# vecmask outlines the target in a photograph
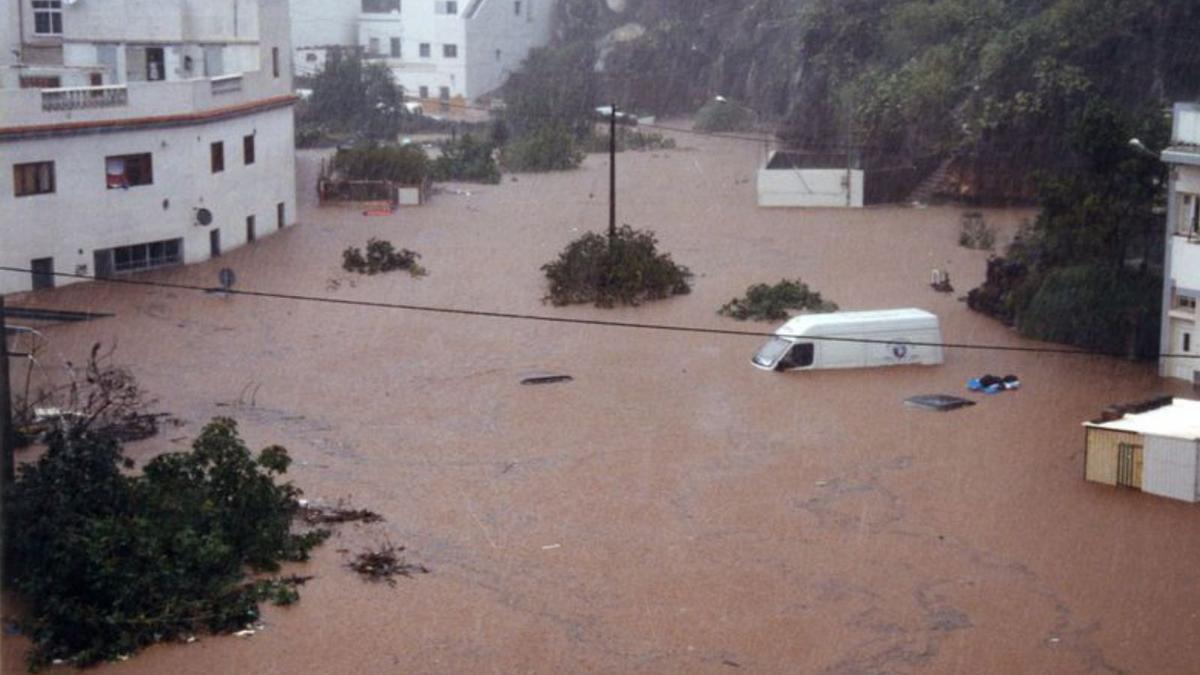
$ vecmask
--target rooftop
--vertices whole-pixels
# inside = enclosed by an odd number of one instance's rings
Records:
[[[1200,401],[1177,398],[1170,404],[1146,412],[1127,414],[1120,419],[1107,422],[1089,422],[1084,424],[1085,427],[1106,429],[1151,435],[1200,440]]]

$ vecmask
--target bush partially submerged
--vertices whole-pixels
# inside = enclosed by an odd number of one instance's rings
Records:
[[[748,287],[745,298],[735,298],[718,310],[719,314],[742,320],[752,319],[777,321],[787,318],[790,310],[814,312],[833,312],[839,309],[835,303],[824,300],[819,292],[813,291],[799,279],[793,280],[784,279],[775,285],[757,284]]]
[[[592,303],[600,307],[610,307],[618,303],[637,305],[646,300],[660,299],[690,292],[689,280],[693,276],[687,267],[674,263],[668,253],[658,254],[656,238],[652,232],[635,230],[627,224],[618,229],[612,242],[604,235],[589,233],[570,243],[557,260],[542,267],[551,285],[547,299],[556,305]]]
[[[963,215],[959,237],[959,245],[970,249],[990,251],[994,249],[995,241],[995,230],[988,226],[981,213],[973,212]]]
[[[754,123],[754,115],[748,108],[720,99],[714,99],[706,104],[696,113],[694,126],[696,130],[710,132],[724,132],[747,131],[752,130]]]
[[[343,270],[371,275],[397,270],[407,270],[414,277],[424,276],[428,273],[417,261],[421,256],[416,252],[406,249],[396,250],[390,241],[373,238],[368,240],[365,256],[359,247],[349,247],[343,251]]]
[[[235,421],[219,417],[205,427],[190,452],[164,454],[149,462],[141,475],[127,475],[123,469],[133,468],[114,439],[96,435],[56,436],[39,462],[22,467],[18,479],[5,496],[11,546],[11,562],[6,572],[11,585],[29,602],[29,616],[23,627],[34,643],[29,662],[32,668],[60,659],[82,666],[126,655],[154,642],[185,638],[201,631],[230,632],[258,619],[262,599],[288,605],[298,597],[290,580],[246,581],[246,571],[277,571],[281,561],[302,561],[329,533],[320,529],[301,534],[291,532],[300,490],[289,483],[277,484],[276,479],[287,471],[291,459],[282,447],[270,446],[254,457],[238,435]]]
[[[501,175],[493,154],[496,147],[490,142],[481,140],[470,134],[464,134],[461,138],[443,142],[440,146],[442,154],[433,161],[432,174],[434,179],[440,181],[470,181],[494,184],[500,181]]]
[[[424,181],[430,170],[428,157],[422,148],[416,145],[390,145],[368,144],[349,149],[339,149],[333,159],[333,168],[340,175],[352,180],[385,180],[406,185],[417,185]]]
[[[571,133],[562,128],[547,128],[539,131],[525,138],[511,142],[503,149],[502,159],[505,168],[514,171],[540,172],[572,170],[579,167],[584,156]]]

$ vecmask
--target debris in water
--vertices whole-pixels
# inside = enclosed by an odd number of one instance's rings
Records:
[[[549,384],[573,381],[573,376],[562,374],[539,373],[526,376],[521,379],[521,384],[526,385],[532,385]]]
[[[376,549],[368,549],[356,555],[354,559],[348,564],[350,568],[371,581],[385,581],[391,586],[395,586],[395,576],[413,577],[415,573],[426,574],[431,571],[423,565],[408,563],[400,555],[406,548],[396,547],[388,542],[384,542]]]
[[[942,412],[956,410],[960,408],[976,405],[973,401],[953,396],[937,394],[939,395],[922,395],[911,397],[905,400],[905,404],[914,407]]]
[[[355,522],[372,523],[382,521],[383,517],[377,513],[364,509],[347,509],[340,500],[336,506],[313,505],[305,500],[300,500],[298,516],[307,524],[314,525],[337,523]]]
[[[989,394],[996,394],[1008,390],[1015,390],[1020,388],[1021,384],[1019,378],[1015,375],[1007,375],[1003,377],[990,374],[986,374],[981,377],[969,380],[967,384],[967,388],[972,391],[977,391]]]

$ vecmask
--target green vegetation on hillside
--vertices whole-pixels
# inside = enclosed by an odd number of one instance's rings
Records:
[[[1119,354],[1153,357],[1157,351],[1162,279],[1159,273],[1163,251],[1160,203],[1166,175],[1160,160],[1130,147],[1127,139],[1136,135],[1158,144],[1165,143],[1167,131],[1163,119],[1153,118],[1141,128],[1127,116],[1098,103],[1086,107],[1082,119],[1066,140],[1085,163],[1073,173],[1042,177],[1038,182],[1041,211],[1035,222],[1008,248],[1005,257],[990,261],[987,282],[968,296],[970,307],[1015,325],[1024,335]]]
[[[599,63],[603,95],[634,109],[660,114],[693,112],[719,94],[748,105],[764,119],[782,122],[782,136],[814,150],[851,141],[890,165],[932,156],[957,155],[957,172],[969,194],[985,198],[1031,197],[1036,193],[1029,169],[1070,170],[1080,159],[1066,140],[1086,102],[1099,100],[1121,111],[1146,118],[1172,102],[1200,95],[1200,42],[1192,35],[1200,20],[1200,4],[1190,0],[758,0],[749,3],[730,0],[643,0],[619,14],[592,0],[563,0],[558,12],[557,50],[590,49],[593,44],[607,45],[576,71],[583,78]],[[646,29],[636,40],[606,44],[603,37],[628,22]]]

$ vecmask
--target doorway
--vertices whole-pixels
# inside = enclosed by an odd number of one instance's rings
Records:
[[[165,62],[164,49],[160,47],[149,47],[145,49],[146,61],[146,81],[159,81],[165,79]]]
[[[210,232],[210,256],[214,258],[221,256],[221,246],[220,229],[215,229]]]
[[[32,286],[33,290],[37,290],[54,288],[55,284],[53,258],[40,258],[31,261],[32,281]]]

